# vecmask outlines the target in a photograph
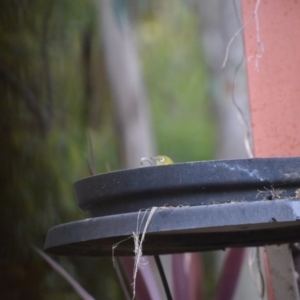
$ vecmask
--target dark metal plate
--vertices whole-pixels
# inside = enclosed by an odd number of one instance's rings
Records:
[[[79,206],[93,218],[57,226],[49,230],[44,248],[50,253],[64,255],[86,255],[90,256],[111,255],[113,245],[125,239],[134,232],[142,231],[141,219],[145,221],[149,212],[140,212],[141,209],[150,209],[155,206],[159,207],[155,212],[148,228],[143,248],[144,255],[210,250],[231,247],[249,246],[286,243],[300,240],[300,203],[299,199],[300,177],[300,158],[276,158],[218,161],[196,162],[118,171],[86,178],[75,183],[74,188]],[[133,255],[133,239],[128,239],[117,246],[114,255]]]

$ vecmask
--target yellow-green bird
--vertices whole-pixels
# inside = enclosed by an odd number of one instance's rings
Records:
[[[157,156],[153,158],[155,160],[155,164],[158,165],[166,165],[173,164],[173,163],[172,159],[167,156],[161,155]]]
[[[172,159],[167,156],[161,155],[159,155],[159,156],[147,158],[142,158],[141,161],[141,166],[145,166],[143,164],[144,161],[148,161],[152,167],[152,165],[166,165],[173,164],[173,163]]]

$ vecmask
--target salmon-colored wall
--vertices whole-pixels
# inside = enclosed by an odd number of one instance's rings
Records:
[[[254,17],[244,29],[245,49],[247,65],[248,81],[254,148],[254,153],[255,157],[277,156],[300,156],[300,1],[296,0],[261,0],[258,9],[258,18],[260,29],[260,39],[263,44],[264,52],[260,52],[262,55],[258,61],[258,70],[255,70],[255,59],[250,57],[255,55],[256,51],[261,49],[257,43],[256,25]],[[242,9],[244,24],[253,14],[257,0],[242,0]]]

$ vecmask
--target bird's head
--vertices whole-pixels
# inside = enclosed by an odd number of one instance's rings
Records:
[[[147,161],[151,166],[156,165],[156,166],[161,165],[166,165],[173,164],[173,163],[172,159],[167,156],[161,155],[159,155],[159,156],[147,158],[142,158],[141,161],[141,166],[143,166],[144,162]]]
[[[155,164],[158,165],[166,165],[173,164],[173,163],[172,159],[167,156],[160,155],[155,157],[154,156],[155,162]]]

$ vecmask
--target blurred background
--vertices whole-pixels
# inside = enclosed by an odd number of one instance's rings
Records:
[[[247,93],[243,62],[243,40],[239,35],[231,46],[225,68],[221,68],[229,41],[241,25],[239,1],[225,0],[109,0],[2,0],[0,4],[0,111],[1,207],[0,282],[2,299],[79,299],[73,289],[34,252],[28,243],[32,243],[42,250],[48,228],[62,223],[87,218],[86,214],[79,210],[72,192],[72,182],[91,174],[139,166],[140,158],[159,154],[168,155],[176,162],[247,157],[244,145],[245,130],[234,102],[247,114]],[[86,258],[54,257],[57,261],[93,295],[100,299],[124,299],[110,258]],[[204,254],[204,266],[206,281],[203,299],[209,299],[217,273],[212,254]]]

